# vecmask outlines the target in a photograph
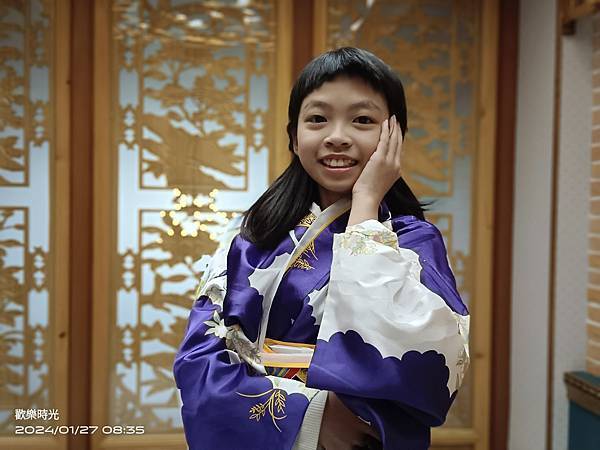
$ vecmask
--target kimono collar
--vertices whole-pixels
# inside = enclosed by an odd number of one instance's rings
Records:
[[[316,216],[317,216],[321,213],[321,209],[317,203],[313,202],[310,207],[310,211]]]
[[[384,222],[392,218],[391,212],[388,207],[384,199],[380,204],[378,210],[378,219],[380,222]],[[310,207],[310,211],[316,216],[319,216],[322,212],[320,207],[317,203],[313,202]],[[345,199],[341,199],[337,202],[343,201]]]

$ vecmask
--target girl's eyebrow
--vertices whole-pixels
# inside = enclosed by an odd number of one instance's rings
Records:
[[[370,100],[364,100],[351,104],[349,110],[366,109],[373,109],[377,110],[381,112],[381,108],[374,102]],[[318,100],[311,100],[304,106],[304,110],[308,109],[312,107],[320,107],[326,109],[331,109],[331,105],[326,102]]]

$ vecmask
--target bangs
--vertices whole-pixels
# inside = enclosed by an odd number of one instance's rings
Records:
[[[297,86],[298,88],[297,94],[304,98],[313,91],[319,88],[325,82],[331,81],[337,77],[342,75],[361,78],[370,85],[373,89],[382,93],[382,84],[385,78],[381,68],[372,61],[377,57],[366,51],[347,47],[326,53],[312,60],[305,68],[299,77]]]
[[[326,82],[331,81],[340,76],[356,77],[364,81],[374,90],[384,96],[390,115],[395,115],[400,125],[403,136],[407,130],[406,104],[403,87],[400,79],[388,65],[375,55],[363,49],[351,47],[344,47],[321,54],[310,62],[299,75],[291,91],[288,110],[288,120],[287,131],[289,139],[288,150],[293,151],[296,135],[299,113],[303,101],[310,93],[319,88]]]

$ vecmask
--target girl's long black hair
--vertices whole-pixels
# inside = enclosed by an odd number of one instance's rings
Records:
[[[407,115],[404,91],[401,81],[391,68],[380,59],[366,50],[350,47],[344,47],[324,53],[311,61],[301,72],[292,89],[289,100],[287,133],[289,138],[289,150],[293,152],[297,137],[298,118],[302,103],[305,98],[324,83],[342,75],[361,78],[386,98],[390,116],[395,115],[404,136],[407,129]],[[290,165],[246,212],[241,225],[241,236],[259,246],[265,248],[271,248],[277,245],[300,221],[308,212],[312,202],[318,202],[318,187],[303,168],[298,157],[294,153]],[[424,221],[424,209],[405,181],[400,177],[386,194],[384,199],[393,216],[400,215],[412,215]]]

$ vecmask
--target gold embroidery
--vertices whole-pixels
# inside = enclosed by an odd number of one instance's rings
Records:
[[[302,382],[306,384],[307,380],[307,369],[302,368],[298,373],[297,372],[295,376],[301,380]]]
[[[315,268],[307,261],[310,256],[316,260],[318,259],[316,255],[314,240],[308,244],[306,249],[303,252],[292,264],[289,269],[296,268],[304,270],[310,270]]]
[[[303,218],[302,219],[298,225],[298,226],[307,227],[308,229],[316,219],[316,217],[314,213],[311,212]]]
[[[290,269],[295,268],[305,270],[310,270],[314,269],[313,265],[312,267],[302,256],[297,259],[294,262],[290,267]]]
[[[311,253],[314,259],[318,259],[315,252],[315,247],[314,240],[310,242],[306,249],[303,253],[303,255],[307,255],[308,257],[308,253]]]
[[[286,418],[285,411],[286,394],[283,390],[274,388],[259,394],[244,394],[237,392],[238,395],[249,398],[258,398],[270,394],[266,402],[258,403],[251,407],[249,411],[250,415],[249,420],[255,419],[257,422],[266,416],[267,411],[271,417],[273,423],[277,430],[281,432],[281,430],[277,424],[276,421]],[[275,408],[278,413],[285,414],[282,416],[277,416],[275,413]]]
[[[322,231],[341,216],[350,210],[350,206],[344,206],[344,208],[332,217],[329,218],[326,223],[323,223],[315,234],[313,239],[307,246],[300,256],[286,267],[286,273],[293,267],[300,268],[304,270],[309,270],[314,268],[308,262],[306,258],[310,251],[316,260],[317,258],[314,246],[314,241]],[[306,223],[313,223],[316,219],[316,215],[313,219],[314,214],[311,212],[301,221],[301,225],[306,219]]]

